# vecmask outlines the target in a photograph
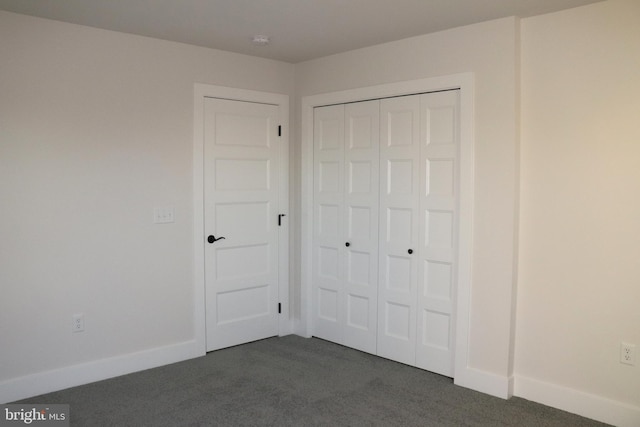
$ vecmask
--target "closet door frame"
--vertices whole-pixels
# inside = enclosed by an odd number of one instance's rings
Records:
[[[473,369],[469,367],[470,313],[474,190],[473,185],[474,161],[473,107],[474,73],[462,73],[453,75],[386,84],[310,96],[302,97],[301,225],[301,315],[295,327],[295,333],[310,338],[313,334],[312,256],[313,228],[314,165],[313,161],[314,151],[314,107],[362,101],[374,99],[456,89],[460,89],[460,164],[457,235],[458,243],[455,302],[455,343],[454,380],[456,384],[471,386],[475,377]]]

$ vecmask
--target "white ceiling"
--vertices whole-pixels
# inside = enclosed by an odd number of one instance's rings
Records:
[[[0,0],[0,9],[73,23],[263,57],[295,63],[336,53],[465,25],[508,16],[526,17],[594,3],[602,0]],[[265,47],[254,46],[251,42],[252,35],[263,34],[271,37],[271,43]]]

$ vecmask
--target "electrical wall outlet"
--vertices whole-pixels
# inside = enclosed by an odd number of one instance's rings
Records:
[[[623,341],[620,348],[620,363],[631,365],[635,365],[636,353],[636,349],[634,344],[624,343]]]
[[[83,332],[84,330],[84,315],[80,313],[81,314],[74,314],[72,320],[72,332],[76,333],[77,332]]]

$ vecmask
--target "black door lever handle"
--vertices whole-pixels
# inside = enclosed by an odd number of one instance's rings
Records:
[[[208,243],[212,244],[213,243],[219,240],[225,239],[225,237],[214,238],[216,237],[213,235],[209,235],[207,239]]]

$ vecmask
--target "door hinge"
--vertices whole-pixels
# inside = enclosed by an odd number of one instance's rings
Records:
[[[278,313],[281,314],[281,303],[278,303]]]
[[[280,124],[278,127],[278,136],[281,137],[282,127]]]
[[[286,214],[279,214],[278,217],[278,226],[281,226],[282,224],[282,217],[286,216]]]

